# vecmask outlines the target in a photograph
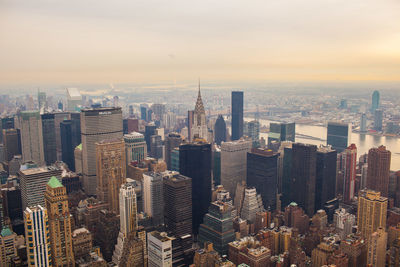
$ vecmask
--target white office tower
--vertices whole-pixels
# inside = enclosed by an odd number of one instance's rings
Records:
[[[235,197],[235,192],[237,185],[246,180],[247,164],[247,153],[251,151],[252,145],[251,141],[241,139],[236,141],[228,142],[221,142],[221,183],[224,187],[229,192],[232,197]]]
[[[345,239],[348,235],[352,233],[352,229],[355,225],[356,223],[356,219],[355,215],[348,213],[345,209],[341,208],[335,211],[334,218],[334,224],[335,228],[341,239]]]
[[[112,259],[113,263],[117,265],[119,264],[122,254],[125,241],[130,234],[135,234],[137,227],[137,201],[136,197],[135,188],[133,184],[128,182],[122,185],[120,189],[119,197],[120,215],[120,230],[119,234]]]
[[[162,208],[164,204],[163,197],[163,174],[154,172],[150,172],[143,175],[143,188],[144,212],[149,215],[152,219],[152,224],[155,226],[163,224],[164,220],[164,213]]]
[[[74,111],[79,111],[79,109],[82,105],[82,96],[77,88],[68,88],[66,89],[67,93],[67,111],[73,112]]]
[[[50,237],[48,229],[48,219],[47,210],[39,205],[29,208],[24,211],[25,233],[27,252],[28,266],[39,266],[44,267],[51,266],[50,243]]]
[[[153,231],[147,234],[148,254],[148,267],[168,267],[172,266],[172,239],[164,232]]]
[[[264,207],[263,207],[261,195],[257,193],[255,188],[246,188],[244,193],[245,193],[240,216],[242,219],[247,220],[252,223],[255,223],[256,213],[264,210]]]

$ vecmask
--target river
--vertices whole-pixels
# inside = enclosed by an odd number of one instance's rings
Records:
[[[358,157],[363,154],[368,152],[369,148],[376,147],[382,145],[386,146],[387,149],[391,151],[392,155],[391,162],[391,170],[400,170],[400,138],[394,137],[375,135],[364,134],[356,133],[351,133],[351,139],[349,140],[349,144],[352,143],[356,144]],[[323,126],[319,126],[300,124],[296,124],[296,134],[311,136],[320,139],[327,140],[327,128]],[[315,140],[296,136],[296,142],[318,145],[322,144],[326,145],[326,141]],[[264,120],[260,119],[260,124],[263,125],[269,126],[269,123],[274,121]],[[266,141],[268,138],[268,133],[260,133],[260,137],[263,137]],[[244,121],[250,121],[254,119],[249,118],[245,118]]]

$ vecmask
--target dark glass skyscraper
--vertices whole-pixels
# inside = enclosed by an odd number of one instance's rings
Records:
[[[1,118],[0,140],[1,143],[3,140],[3,130],[10,129],[14,128],[14,117],[3,117],[5,118]]]
[[[332,146],[333,149],[337,150],[337,152],[341,152],[345,150],[348,146],[349,129],[349,125],[347,123],[333,122],[328,122],[327,129],[327,144]]]
[[[383,120],[383,110],[381,109],[376,109],[374,112],[374,129],[377,131],[382,131],[383,127],[382,128]]]
[[[243,97],[243,91],[234,91],[232,92],[231,101],[232,121],[232,141],[240,139],[243,135],[243,102],[244,104]]]
[[[337,153],[338,152],[329,148],[331,147],[319,147],[317,151],[316,176],[315,202],[315,211],[323,208],[326,202],[335,198],[336,182]]]
[[[55,114],[51,113],[47,113],[49,114],[43,114],[41,115],[42,123],[43,141],[44,155],[44,159],[46,163],[46,165],[50,165],[57,161],[57,146],[56,139],[55,118]]]
[[[257,191],[262,197],[263,204],[266,209],[270,209],[272,211],[276,209],[277,181],[278,170],[277,167],[278,154],[273,152],[272,150],[266,150],[255,148],[253,148],[252,151],[247,153],[247,185],[250,187],[255,187]]]
[[[316,175],[316,156],[317,146],[305,144],[297,143],[292,144],[292,151],[291,188],[291,200],[295,202],[304,209],[308,216],[313,216],[315,208],[315,197]]]
[[[179,147],[179,146],[182,142],[182,138],[180,134],[176,133],[169,133],[165,138],[165,161],[167,165],[167,169],[170,170],[171,170],[171,153],[173,149]]]
[[[75,122],[71,120],[66,120],[60,123],[61,142],[62,144],[62,161],[66,163],[70,169],[70,170],[75,171],[75,167],[74,152],[75,147],[80,144],[80,135],[77,135]]]
[[[290,147],[285,147],[284,150],[283,162],[282,183],[282,207],[288,206],[290,202],[291,204],[291,200],[292,192],[291,194],[292,189],[292,185],[291,181],[292,181],[291,177],[292,161],[292,148]]]
[[[147,152],[149,153],[151,152],[151,148],[150,144],[151,140],[151,136],[156,134],[156,126],[154,124],[150,124],[145,126],[145,139],[147,147]]]
[[[192,178],[192,218],[193,232],[197,235],[199,226],[202,222],[204,215],[207,213],[211,198],[211,147],[210,143],[196,142],[181,145],[179,151],[179,157],[180,173],[188,177]]]
[[[222,115],[219,115],[216,121],[214,129],[214,140],[216,144],[220,145],[221,143],[226,141],[226,124]]]
[[[5,160],[8,161],[12,160],[12,158],[16,155],[21,155],[21,145],[20,136],[17,129],[6,129],[2,131],[3,133],[3,142],[4,146]]]
[[[372,95],[372,99],[371,110],[373,112],[377,109],[379,108],[380,102],[380,95],[379,91],[375,90]]]

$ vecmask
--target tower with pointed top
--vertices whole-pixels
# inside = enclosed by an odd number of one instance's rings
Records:
[[[194,140],[194,138],[198,138],[202,139],[207,140],[208,132],[207,124],[206,123],[206,116],[204,107],[203,102],[201,97],[200,86],[200,80],[199,82],[198,95],[197,99],[193,116],[193,122],[191,132],[191,140]]]

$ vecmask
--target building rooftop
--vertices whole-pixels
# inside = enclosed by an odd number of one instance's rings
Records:
[[[156,238],[162,242],[165,242],[171,240],[168,236],[166,232],[162,232],[154,231],[149,233],[151,234],[151,235]]]
[[[52,176],[47,184],[51,187],[54,188],[63,187],[63,186],[55,176]]]
[[[58,170],[58,168],[50,166],[46,167],[40,167],[32,168],[21,170],[19,171],[23,174],[26,175],[30,175],[42,173],[51,171]]]
[[[90,233],[88,229],[84,228],[77,228],[79,229],[75,229],[72,233],[73,237],[75,237],[79,234],[86,233]]]
[[[4,237],[12,235],[12,231],[7,227],[5,227],[1,232],[1,236]]]

